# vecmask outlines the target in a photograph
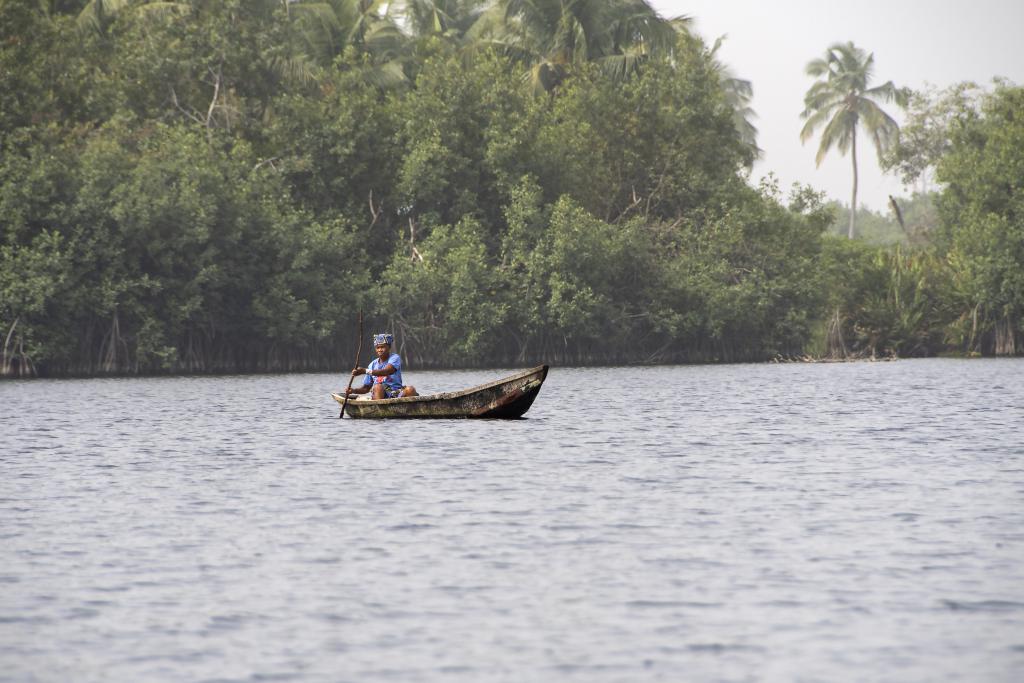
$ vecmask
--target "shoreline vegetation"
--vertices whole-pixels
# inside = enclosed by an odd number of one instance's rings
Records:
[[[805,185],[782,191],[771,176],[752,187],[749,172],[759,152],[749,107],[751,91],[682,20],[661,19],[644,2],[399,2],[383,13],[379,3],[246,0],[165,2],[81,0],[41,3],[0,0],[0,378],[343,371],[355,348],[356,311],[367,312],[367,329],[391,331],[410,368],[687,363],[934,356],[1014,356],[1024,352],[1024,91],[1005,81],[903,95],[907,123],[885,148],[882,164],[922,190],[893,203],[893,217],[837,205]]]

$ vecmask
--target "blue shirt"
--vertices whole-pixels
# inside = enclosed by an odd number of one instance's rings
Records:
[[[381,370],[390,364],[395,368],[395,372],[387,376],[379,376],[365,375],[364,386],[369,386],[375,383],[379,384],[383,384],[393,389],[400,389],[403,387],[401,371],[402,365],[399,354],[391,354],[387,360],[382,362],[379,358],[375,358],[368,367],[368,370]]]

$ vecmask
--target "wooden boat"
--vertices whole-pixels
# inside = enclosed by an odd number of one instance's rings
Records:
[[[519,418],[531,407],[549,370],[546,364],[504,378],[461,391],[392,399],[373,400],[361,397],[357,400],[349,399],[345,412],[352,418]],[[331,395],[339,404],[344,404],[344,397],[338,394]]]

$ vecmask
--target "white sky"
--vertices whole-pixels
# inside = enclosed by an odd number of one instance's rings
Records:
[[[817,135],[802,146],[799,140],[804,94],[814,81],[803,72],[808,61],[823,55],[830,44],[849,41],[875,56],[874,86],[891,79],[895,85],[921,89],[928,83],[940,88],[969,79],[987,86],[996,75],[1024,86],[1024,3],[1020,0],[863,0],[853,3],[834,3],[827,0],[778,0],[774,2],[748,0],[649,0],[664,17],[687,15],[695,18],[695,30],[711,45],[718,36],[728,34],[718,56],[733,69],[734,76],[752,81],[759,146],[765,151],[762,160],[754,167],[753,181],[773,171],[786,195],[793,182],[807,183],[848,205],[852,187],[851,159],[832,150],[817,170],[814,161],[819,139]],[[895,176],[881,174],[872,145],[858,145],[859,179],[858,203],[885,212],[888,195],[909,195]],[[902,112],[894,103],[883,107],[902,124]]]

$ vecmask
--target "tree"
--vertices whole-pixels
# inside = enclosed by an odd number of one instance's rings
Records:
[[[876,100],[893,101],[903,105],[908,95],[889,81],[877,87],[868,87],[873,75],[874,67],[874,54],[867,54],[851,42],[832,44],[823,57],[809,62],[806,68],[807,75],[818,78],[805,95],[805,108],[801,115],[806,121],[800,135],[801,141],[806,142],[818,128],[823,128],[815,165],[819,165],[829,150],[835,145],[844,156],[850,150],[853,169],[853,184],[848,238],[854,239],[855,231],[858,179],[857,160],[857,126],[862,123],[871,138],[880,158],[891,145],[898,140],[899,128],[895,120],[881,108]]]
[[[751,121],[757,114],[750,105],[753,98],[753,86],[749,80],[738,78],[733,72],[731,68],[716,56],[726,36],[717,38],[709,54],[712,68],[718,75],[723,94],[727,102],[733,110],[733,121],[741,140],[749,147],[752,153],[750,164],[760,156],[762,151],[757,145],[757,135],[758,131]]]
[[[808,190],[786,207],[770,182],[759,192],[747,186],[744,170],[756,153],[738,120],[749,114],[749,83],[735,79],[700,38],[656,14],[644,0],[35,0],[0,1],[0,376],[329,369],[351,359],[350,330],[360,307],[382,319],[410,345],[402,355],[419,365],[761,360],[802,355],[816,330],[824,328],[824,301],[842,303],[848,340],[879,352],[926,353],[969,300],[986,302],[979,312],[986,348],[999,319],[1020,321],[989,307],[1020,300],[993,288],[999,282],[1017,286],[1011,269],[992,259],[1009,239],[981,249],[1004,225],[989,220],[977,227],[972,208],[949,218],[971,232],[956,235],[959,287],[955,312],[920,335],[932,298],[917,295],[917,271],[882,259],[865,242],[823,238],[832,213]],[[823,266],[822,241],[838,246],[834,265],[847,265],[846,254],[866,254],[835,274]],[[974,202],[982,191],[948,175],[949,188]],[[530,73],[550,86],[539,98],[523,87]],[[842,289],[862,273],[872,287]],[[913,204],[901,206],[909,231],[914,219]],[[1011,166],[1000,177],[1024,177]]]
[[[515,59],[529,65],[528,79],[536,92],[551,91],[562,83],[576,67],[589,62],[597,62],[608,72],[620,78],[633,74],[644,60],[659,54],[670,54],[675,47],[677,33],[686,31],[688,18],[664,19],[644,0],[499,0],[493,8],[482,16],[473,33],[482,37],[490,36],[494,43]]]
[[[905,123],[901,128],[899,142],[888,150],[883,161],[885,169],[898,171],[905,187],[920,181],[920,192],[925,195],[928,191],[928,179],[936,164],[951,148],[952,123],[969,111],[977,112],[981,107],[982,88],[971,82],[961,82],[939,91],[932,88],[911,92],[906,109]]]
[[[980,346],[983,352],[994,351],[996,355],[1015,355],[1019,349],[1018,338],[1024,313],[1024,149],[1024,89],[1003,84],[983,100],[981,113],[966,109],[953,126],[950,150],[937,164],[937,179],[947,186],[939,200],[940,213],[949,232],[950,250],[948,257],[954,272],[954,280],[962,302],[962,334],[958,335],[970,353]]]
[[[353,48],[367,58],[361,69],[364,78],[367,82],[382,88],[393,88],[407,83],[402,64],[408,45],[408,39],[391,14],[392,4],[379,0],[293,0],[289,7],[289,18],[298,29],[297,39],[308,57],[325,67],[344,54],[347,48]]]
[[[400,0],[399,11],[405,18],[409,28],[414,36],[442,35],[458,40],[462,39],[479,18],[486,8],[484,0]]]
[[[26,337],[29,341],[28,348],[34,351],[33,344],[33,318],[42,317],[51,301],[56,295],[66,276],[67,256],[62,253],[61,234],[43,231],[32,243],[25,246],[0,244],[0,336],[0,377],[17,374],[24,376],[34,374],[33,359],[26,349]]]
[[[650,220],[674,220],[696,208],[731,204],[739,181],[738,172],[751,162],[751,149],[740,141],[733,122],[733,111],[722,96],[719,78],[700,40],[680,33],[672,59],[651,59],[637,76],[624,83],[615,82],[595,65],[579,69],[554,100],[552,115],[537,131],[537,178],[550,201],[568,193],[592,214],[609,222],[639,214]]]
[[[105,33],[116,18],[118,14],[127,9],[135,9],[149,13],[186,13],[191,9],[186,2],[152,2],[132,3],[128,0],[90,0],[81,10],[77,17],[77,23],[79,30],[86,32],[91,31],[101,35]]]

